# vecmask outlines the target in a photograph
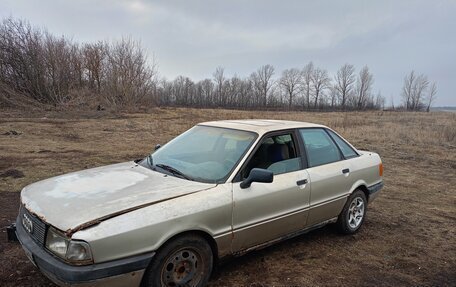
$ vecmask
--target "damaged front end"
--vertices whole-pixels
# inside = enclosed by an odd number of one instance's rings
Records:
[[[45,222],[40,218],[29,211],[21,204],[20,211],[15,224],[15,234],[30,261],[39,268],[41,272],[57,285],[64,286],[138,286],[141,280],[144,271],[154,254],[154,253],[143,254],[125,259],[117,260],[105,263],[94,263],[89,244],[81,240],[74,240],[70,238],[63,232],[57,229]]]
[[[19,213],[16,224],[25,230],[27,235],[41,247],[53,255],[70,264],[75,265],[87,265],[93,263],[92,255],[89,244],[86,242],[73,240],[62,232],[50,225],[40,218],[28,210],[21,204]]]
[[[16,234],[27,256],[48,278],[60,285],[93,283],[100,280],[116,278],[115,283],[124,281],[117,277],[122,277],[129,283],[118,286],[139,286],[142,274],[153,256],[155,248],[142,249],[125,243],[129,242],[122,233],[112,235],[118,231],[117,227],[103,231],[103,226],[109,225],[109,221],[135,211],[210,189],[218,185],[214,183],[201,183],[167,175],[150,170],[131,162],[127,162],[63,175],[37,182],[25,187],[21,193],[21,204],[16,223]],[[130,237],[134,239],[135,235],[130,229]],[[139,228],[139,236],[144,236]],[[124,248],[123,253],[118,250]]]

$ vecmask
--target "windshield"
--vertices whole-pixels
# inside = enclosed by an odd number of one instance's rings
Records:
[[[223,128],[204,126],[195,126],[172,140],[152,154],[149,158],[148,162],[155,170],[160,171],[164,170],[174,175],[192,180],[204,182],[217,183],[224,182],[244,154],[256,138],[256,134],[251,132]]]

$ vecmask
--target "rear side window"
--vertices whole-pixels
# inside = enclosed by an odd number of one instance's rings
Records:
[[[299,131],[302,138],[304,142],[307,153],[307,157],[309,167],[313,167],[338,161],[342,159],[339,151],[337,147],[327,133],[322,129],[300,129]]]
[[[342,152],[342,153],[346,159],[352,158],[358,156],[358,155],[353,149],[353,148],[348,145],[344,140],[340,138],[337,134],[330,130],[327,130],[336,143],[339,147]]]

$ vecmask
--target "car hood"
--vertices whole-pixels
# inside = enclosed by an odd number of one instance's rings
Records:
[[[21,193],[21,202],[28,210],[44,221],[69,234],[86,227],[97,223],[113,216],[156,203],[215,187],[216,184],[201,183],[182,179],[156,172],[131,162],[125,162],[66,174],[34,183],[24,188]]]

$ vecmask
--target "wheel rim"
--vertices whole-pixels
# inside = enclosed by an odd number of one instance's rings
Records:
[[[359,227],[363,219],[364,215],[365,206],[364,201],[361,197],[355,197],[350,204],[348,212],[348,224],[350,228],[355,229]]]
[[[161,277],[162,285],[171,287],[178,286],[197,286],[200,282],[202,278],[202,272],[204,263],[200,254],[197,250],[185,248],[177,251],[167,258],[162,268]]]

